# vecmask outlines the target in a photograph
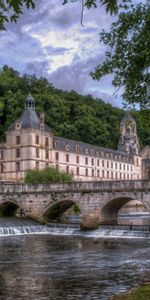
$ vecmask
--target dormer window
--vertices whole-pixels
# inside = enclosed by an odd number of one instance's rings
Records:
[[[66,145],[65,148],[66,151],[69,151],[69,145]]]
[[[19,130],[21,128],[21,124],[18,122],[17,121],[15,128],[17,130]]]

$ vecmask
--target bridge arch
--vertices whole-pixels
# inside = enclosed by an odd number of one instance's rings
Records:
[[[0,202],[0,216],[4,217],[5,215],[5,217],[8,216],[6,217],[18,216],[16,215],[21,216],[23,212],[23,211],[19,204],[15,201],[11,200],[7,200]]]
[[[116,197],[118,198],[114,198],[107,202],[102,208],[100,214],[100,224],[113,224],[113,225],[117,224],[117,220],[118,212],[121,208],[122,207],[127,203],[133,200],[135,200],[135,198],[129,197]]]
[[[56,201],[57,202],[51,204],[44,210],[43,215],[43,222],[54,222],[54,221],[58,222],[62,222],[62,215],[69,209],[74,206],[77,206],[79,210],[77,211],[81,213],[81,209],[80,204],[72,200],[64,199],[66,200],[62,200]]]

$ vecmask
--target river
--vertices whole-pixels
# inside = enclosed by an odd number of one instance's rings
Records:
[[[73,236],[52,236],[48,234],[39,234],[35,235],[24,235],[0,236],[0,300],[76,300],[80,299],[85,300],[99,300],[110,299],[112,295],[118,294],[128,290],[133,287],[148,281],[150,277],[150,254],[149,249],[150,243],[150,239],[125,239],[125,240],[114,238],[96,239]]]

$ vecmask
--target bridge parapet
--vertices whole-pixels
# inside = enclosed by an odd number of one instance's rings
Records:
[[[138,180],[134,181],[128,180],[130,181],[104,181],[82,182],[69,182],[65,183],[33,184],[0,184],[0,194],[5,193],[36,193],[59,192],[64,192],[71,191],[75,192],[80,191],[78,192],[97,191],[101,191],[105,192],[110,191],[126,191],[141,190],[139,191],[146,190],[150,190],[150,181],[148,180]]]

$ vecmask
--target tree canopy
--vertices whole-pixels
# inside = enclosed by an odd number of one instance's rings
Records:
[[[56,89],[53,85],[49,83],[47,79],[43,78],[38,78],[34,75],[30,77],[26,75],[20,76],[18,72],[8,66],[4,66],[0,71],[0,141],[5,141],[5,133],[7,129],[21,114],[24,108],[26,97],[30,90],[36,101],[36,110],[38,114],[44,110],[45,112],[45,122],[53,131],[54,135],[101,146],[114,149],[117,149],[119,137],[119,127],[120,121],[124,115],[124,111],[118,108],[113,107],[109,104],[104,103],[101,99],[94,99],[89,95],[84,96],[80,95],[74,91],[69,92]],[[150,145],[150,111],[146,110],[143,110],[139,112],[132,112],[133,116],[137,120],[138,134],[141,146]]]
[[[105,56],[105,60],[96,67],[95,71],[91,73],[94,80],[99,80],[104,76],[111,74],[113,75],[112,84],[116,87],[116,91],[121,88],[123,91],[123,98],[130,104],[138,104],[143,108],[150,108],[150,0],[139,1],[127,0],[83,0],[82,4],[89,9],[92,7],[97,7],[97,4],[105,5],[107,12],[115,14],[115,22],[113,22],[109,31],[102,30],[100,34],[100,42],[105,44],[106,48]],[[66,0],[65,3],[70,2]]]
[[[16,22],[20,16],[23,12],[24,7],[28,8],[27,9],[31,8],[35,8],[35,1],[33,0],[0,0],[0,30],[6,29],[5,28],[5,23],[10,22]]]
[[[91,73],[94,80],[99,80],[104,76],[111,74],[113,75],[112,84],[118,89],[123,89],[123,98],[130,104],[138,104],[143,108],[150,108],[150,31],[150,0],[143,0],[140,4],[140,1],[126,0],[82,0],[82,6],[81,13],[85,7],[89,9],[92,7],[98,7],[98,4],[105,6],[107,12],[111,14],[115,14],[116,21],[112,23],[110,31],[103,30],[100,34],[100,41],[106,45],[105,60],[96,67],[95,71]],[[24,7],[28,8],[34,8],[36,1],[34,0],[2,0],[0,3],[0,30],[4,28],[6,22],[16,22],[20,15],[22,14]],[[64,4],[77,1],[78,0],[63,0],[59,3]]]
[[[103,30],[100,34],[100,41],[104,43],[107,46],[108,50],[105,54],[105,61],[96,68],[95,72],[92,73],[92,77],[97,80],[104,76],[109,74],[113,74],[113,79],[112,84],[117,88],[124,87],[123,96],[126,101],[131,104],[139,103],[141,107],[150,108],[150,2],[146,0],[146,3],[137,4],[125,12],[120,12],[118,15],[117,21],[113,23],[109,32]]]

